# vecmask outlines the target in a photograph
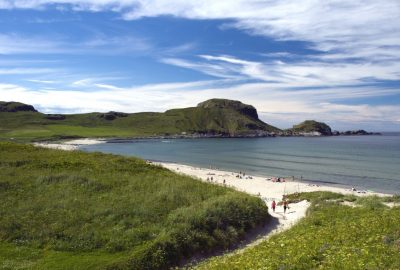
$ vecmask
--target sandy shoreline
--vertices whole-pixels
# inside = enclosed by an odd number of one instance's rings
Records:
[[[42,147],[46,148],[64,150],[69,151],[78,150],[79,146],[86,145],[91,145],[95,144],[106,143],[107,141],[106,139],[100,138],[94,139],[87,138],[83,139],[79,139],[73,140],[57,143],[48,142],[34,143],[32,144],[38,147]]]
[[[320,183],[317,184],[297,181],[292,181],[291,178],[285,178],[283,182],[274,182],[277,177],[269,176],[239,175],[239,172],[225,171],[224,170],[203,168],[176,163],[162,162],[151,162],[157,164],[176,172],[186,174],[204,181],[210,180],[213,176],[213,183],[218,184],[223,184],[224,180],[227,186],[230,186],[253,195],[258,195],[267,200],[281,200],[283,195],[298,192],[327,191],[335,192],[345,194],[351,194],[359,196],[377,195],[378,196],[390,196],[392,195],[382,193],[364,190],[358,190],[354,191],[349,187],[338,187],[327,185]]]

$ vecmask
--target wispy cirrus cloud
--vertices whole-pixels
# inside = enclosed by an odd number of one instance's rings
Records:
[[[8,69],[10,68],[4,69],[5,68],[0,68],[0,75],[24,75],[31,74],[29,75],[36,74],[49,74],[57,72],[60,72],[60,69],[42,68],[14,68]]]
[[[53,40],[49,40],[37,37],[33,37],[27,38],[20,35],[14,34],[0,34],[0,55],[17,54],[22,54],[33,53],[38,54],[57,53],[64,52],[64,50],[61,42],[58,42]],[[29,46],[26,45],[29,44]]]
[[[116,54],[135,53],[133,52],[141,53],[150,51],[154,49],[153,45],[145,39],[132,36],[112,36],[114,37],[100,36],[90,37],[82,41],[70,40],[60,37],[52,38],[40,36],[23,36],[20,34],[0,34],[0,55],[31,54],[39,55],[46,54],[107,54],[111,55]]]
[[[53,84],[57,83],[57,81],[51,80],[46,80],[34,79],[31,79],[27,80],[27,81],[40,84]]]
[[[278,60],[271,60],[267,59],[263,62],[245,60],[227,55],[218,56],[204,55],[200,55],[197,60],[188,60],[172,58],[161,59],[162,62],[177,66],[196,70],[216,77],[229,78],[237,78],[258,80],[281,84],[284,87],[298,87],[313,86],[328,87],[340,85],[363,85],[367,83],[371,83],[371,80],[396,80],[400,79],[399,74],[400,66],[399,62],[373,64],[354,62],[338,62],[330,63],[310,59],[294,61],[288,63]]]

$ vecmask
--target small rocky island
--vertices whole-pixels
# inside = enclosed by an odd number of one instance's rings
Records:
[[[283,136],[344,136],[359,135],[381,135],[381,133],[372,132],[368,132],[364,130],[345,131],[343,132],[336,131],[332,131],[331,127],[325,123],[321,122],[318,122],[314,120],[307,120],[299,124],[293,126],[293,128],[289,129],[283,131]]]
[[[322,122],[318,122],[314,120],[307,120],[299,124],[295,125],[290,129],[284,130],[283,132],[285,137],[286,136],[330,136],[332,135],[332,131],[330,127],[326,124]]]

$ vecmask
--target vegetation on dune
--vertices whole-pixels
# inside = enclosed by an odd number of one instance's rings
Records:
[[[21,141],[44,140],[77,137],[133,137],[159,135],[193,134],[201,134],[231,136],[238,136],[259,134],[265,132],[276,132],[280,130],[263,122],[259,119],[255,108],[237,101],[218,99],[213,99],[199,104],[197,107],[169,110],[164,113],[137,113],[129,114],[117,112],[62,115],[49,115],[36,112],[32,106],[14,102],[4,103],[0,103],[0,139],[13,139]]]
[[[376,197],[359,197],[328,192],[313,192],[289,196],[288,199],[293,202],[300,200],[307,199],[312,202],[308,215],[291,229],[272,237],[268,240],[239,254],[221,256],[208,260],[195,268],[198,269],[308,269],[400,269],[400,206],[390,208],[386,206],[382,202],[400,202],[399,196],[382,198]],[[356,207],[343,205],[343,201],[354,202]]]
[[[166,269],[195,254],[204,254],[236,244],[247,231],[267,221],[269,216],[266,205],[259,199],[234,190],[201,182],[185,176],[175,174],[161,167],[150,165],[139,159],[96,153],[91,154],[77,151],[69,152],[38,148],[32,146],[0,142],[0,269]]]

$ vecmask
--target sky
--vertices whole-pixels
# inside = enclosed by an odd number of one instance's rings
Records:
[[[161,112],[168,109],[196,106],[199,102],[212,98],[225,98],[238,100],[256,107],[261,120],[284,129],[309,118],[328,123],[335,130],[364,129],[371,131],[400,131],[400,0],[284,0],[105,0],[0,0],[0,100],[29,103],[43,113],[74,113],[114,111],[132,112],[151,111]]]

